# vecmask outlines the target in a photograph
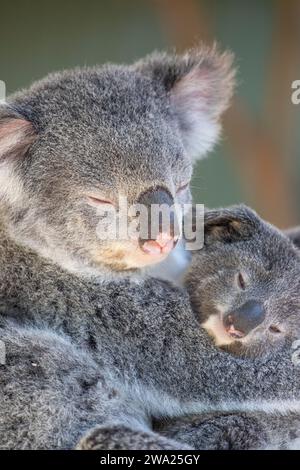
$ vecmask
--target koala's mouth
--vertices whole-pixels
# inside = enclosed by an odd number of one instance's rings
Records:
[[[104,265],[116,271],[138,270],[148,266],[154,265],[166,259],[171,250],[150,251],[142,250],[138,243],[130,241],[128,242],[116,242],[102,249],[91,250],[92,259],[97,264]]]
[[[242,341],[246,337],[245,333],[235,328],[233,324],[229,321],[228,323],[224,322],[224,318],[223,313],[219,312],[210,315],[206,321],[202,323],[202,327],[207,331],[209,335],[213,337],[217,346],[222,346],[229,345],[237,341]]]
[[[227,334],[232,338],[236,339],[240,339],[246,336],[246,334],[245,333],[241,331],[236,329],[232,323],[230,326],[226,327],[224,325],[224,328]]]
[[[221,316],[220,320],[223,324],[225,330],[228,335],[232,338],[236,339],[240,339],[246,336],[246,333],[237,328],[234,324],[234,320],[232,316],[231,315],[227,315],[225,316],[221,314]]]

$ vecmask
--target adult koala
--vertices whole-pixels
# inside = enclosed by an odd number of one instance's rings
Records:
[[[139,243],[136,239],[124,240],[100,240],[96,230],[99,222],[95,208],[119,207],[119,196],[127,197],[128,205],[142,203],[148,206],[152,203],[172,204],[190,202],[189,182],[191,177],[193,159],[200,157],[212,148],[220,132],[220,116],[226,107],[232,92],[233,71],[231,67],[232,57],[228,54],[219,55],[216,51],[200,48],[182,56],[155,54],[131,66],[108,65],[97,68],[80,69],[54,74],[34,84],[30,89],[12,96],[7,106],[1,106],[0,123],[0,174],[1,208],[6,233],[23,246],[29,247],[41,256],[50,259],[63,268],[76,273],[103,276],[105,271],[110,278],[112,272],[139,269],[163,260],[171,250],[173,245],[170,234],[164,241]]]
[[[0,171],[1,223],[0,250],[1,262],[0,283],[1,335],[6,351],[6,365],[2,366],[1,383],[2,397],[1,446],[5,448],[48,448],[73,447],[85,429],[101,422],[113,400],[103,397],[115,397],[115,388],[108,385],[116,363],[106,374],[101,354],[97,349],[98,333],[91,324],[87,325],[87,313],[95,327],[106,308],[102,292],[117,297],[122,281],[133,290],[112,303],[104,323],[115,322],[119,304],[134,311],[141,269],[164,260],[175,244],[174,235],[158,233],[156,239],[102,240],[96,235],[99,225],[98,208],[118,207],[119,196],[126,197],[129,205],[139,201],[147,206],[156,203],[190,202],[189,182],[194,159],[209,151],[219,135],[221,114],[228,105],[233,85],[232,59],[230,54],[220,54],[214,49],[199,48],[181,56],[162,54],[155,54],[130,66],[108,65],[56,73],[9,98],[8,103],[0,106]],[[102,404],[96,411],[89,402],[82,416],[83,405],[71,393],[78,385],[79,397],[91,387],[99,388]],[[123,340],[122,335],[114,340],[107,329],[102,344],[109,353],[113,344],[117,347]],[[149,297],[153,290],[160,304],[165,298],[165,283],[150,287]],[[166,447],[165,440],[156,442],[156,446]],[[169,294],[175,298],[178,294],[174,291]],[[131,299],[128,306],[125,301],[127,296]]]
[[[213,347],[190,307],[187,294],[159,280],[138,276],[142,267],[163,259],[174,245],[172,234],[158,234],[156,239],[100,241],[95,232],[99,221],[94,208],[116,205],[118,193],[127,196],[129,203],[137,201],[149,205],[154,202],[189,201],[189,192],[186,186],[191,173],[192,155],[208,150],[218,133],[218,120],[231,92],[231,65],[227,56],[220,56],[214,51],[200,50],[184,56],[156,56],[129,67],[108,66],[98,69],[86,69],[57,74],[12,97],[7,105],[1,108],[0,130],[1,180],[1,260],[0,283],[1,309],[1,371],[0,432],[2,448],[73,448],[88,429],[96,427],[81,440],[80,448],[128,448],[167,449],[182,448],[183,444],[153,432],[151,426],[152,416],[170,416],[203,411],[212,401],[255,399],[261,395],[282,400],[297,408],[300,379],[291,366],[290,351],[280,356],[283,366],[278,373],[278,381],[266,380],[265,389],[257,379],[258,374],[268,377],[278,358],[264,359],[254,367],[239,360],[238,375],[230,356]],[[271,230],[270,248],[283,247],[293,268],[284,277],[285,284],[297,289],[292,281],[299,270],[297,255],[287,241]],[[223,370],[233,379],[225,387]],[[209,364],[215,360],[214,377]]]

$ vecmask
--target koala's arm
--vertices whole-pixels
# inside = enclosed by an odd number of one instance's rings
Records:
[[[195,416],[189,416],[166,422],[159,422],[155,424],[155,429],[166,437],[179,440],[199,450],[234,450],[265,449],[288,449],[293,450],[300,449],[300,415],[297,413],[289,413],[284,415],[278,414],[268,414],[267,412],[255,413],[235,412],[237,413],[211,413]]]
[[[151,429],[142,431],[137,429],[130,428],[130,427],[120,423],[117,423],[105,426],[98,426],[94,428],[82,438],[77,446],[77,450],[188,450],[193,448],[188,445],[157,433],[150,430]]]
[[[0,408],[1,434],[0,449],[70,449],[77,445],[77,449],[134,450],[140,449],[155,450],[174,450],[191,449],[188,445],[160,435],[152,430],[145,413],[113,385],[101,371],[89,354],[74,345],[68,336],[47,330],[20,326],[3,321],[0,326],[0,391],[1,395]]]
[[[299,249],[300,247],[300,226],[296,226],[298,227],[291,228],[284,231],[284,232],[293,242]]]

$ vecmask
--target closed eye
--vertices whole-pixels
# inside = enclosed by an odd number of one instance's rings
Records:
[[[245,290],[246,287],[246,283],[245,278],[242,273],[238,273],[237,278],[237,282],[238,286],[241,290]]]
[[[97,207],[101,205],[108,205],[113,206],[114,204],[111,200],[107,199],[98,198],[94,196],[87,196],[87,202],[92,206]]]
[[[269,331],[274,334],[280,334],[282,332],[280,328],[276,325],[272,325],[269,327]]]

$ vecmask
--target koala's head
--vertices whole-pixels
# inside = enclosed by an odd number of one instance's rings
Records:
[[[202,325],[214,339],[217,345],[235,354],[245,356],[258,356],[281,347],[287,342],[300,338],[300,252],[288,237],[274,227],[260,219],[255,212],[244,206],[237,206],[233,208],[209,211],[205,215],[205,233],[203,249],[194,253],[191,267],[186,279],[186,285],[189,292],[193,307],[199,318]]]
[[[0,187],[1,207],[4,211],[11,231],[18,240],[65,265],[79,262],[89,267],[122,270],[139,268],[162,260],[175,244],[172,233],[157,233],[157,238],[142,239],[100,239],[97,229],[102,222],[96,209],[118,208],[119,196],[127,198],[128,205],[142,203],[148,207],[153,203],[159,204],[188,203],[190,199],[189,185],[193,161],[210,150],[218,138],[220,127],[220,117],[227,105],[232,92],[233,78],[231,54],[220,54],[214,49],[201,48],[182,55],[155,54],[130,66],[108,65],[96,68],[87,68],[53,74],[24,91],[12,96],[7,104],[0,106]],[[103,216],[103,224],[108,223]]]

